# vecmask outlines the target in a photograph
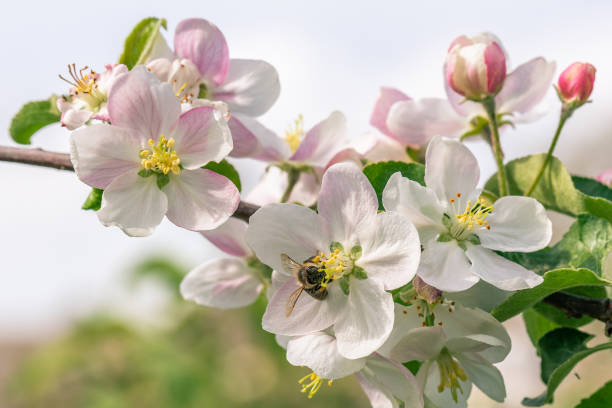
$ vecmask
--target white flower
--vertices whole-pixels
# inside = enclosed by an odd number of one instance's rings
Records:
[[[264,288],[264,277],[263,272],[270,269],[258,261],[246,243],[245,236],[248,223],[231,217],[224,224],[213,230],[201,232],[203,236],[220,249],[231,256],[223,258],[211,260],[200,265],[189,272],[183,280],[180,286],[180,292],[185,299],[193,301],[201,305],[222,309],[228,309],[242,307],[253,303],[259,296]]]
[[[392,88],[383,88],[372,112],[371,124],[388,136],[407,146],[425,146],[430,139],[435,136],[459,137],[486,122],[487,115],[481,104],[469,101],[451,89],[446,80],[444,80],[447,99],[435,98],[412,99],[400,91]],[[506,76],[501,90],[495,97],[496,112],[500,115],[511,115],[510,121],[516,123],[533,121],[547,112],[539,106],[551,87],[556,64],[539,57],[520,65]],[[495,42],[501,45],[500,40],[492,34],[484,33],[473,37],[470,41],[477,43],[486,43]],[[505,61],[509,61],[508,55]]]
[[[503,290],[516,290],[534,287],[542,282],[542,277],[498,255],[494,251],[508,251],[529,252],[541,249],[549,243],[552,233],[552,225],[543,206],[533,198],[514,196],[502,197],[492,205],[479,198],[480,192],[476,187],[480,177],[478,163],[467,147],[457,141],[437,137],[432,140],[427,150],[426,157],[425,187],[396,173],[390,179],[383,193],[383,203],[386,210],[398,212],[409,217],[417,228],[424,248],[417,273],[426,283],[444,291],[462,291],[472,286],[481,279]]]
[[[233,213],[239,202],[239,194],[232,182],[225,177],[200,167],[211,161],[218,161],[224,158],[232,148],[232,142],[227,125],[221,114],[212,107],[199,107],[182,114],[179,102],[168,84],[162,83],[142,67],[137,68],[118,78],[112,88],[109,96],[108,109],[111,125],[97,124],[73,132],[71,136],[71,159],[78,177],[85,183],[104,190],[101,209],[97,213],[100,220],[105,226],[118,225],[127,235],[138,236],[149,235],[165,216],[176,225],[196,231],[212,229],[220,225]]]
[[[198,105],[197,98],[223,102],[228,105],[231,115],[228,123],[234,142],[234,148],[230,155],[234,157],[253,157],[261,152],[265,145],[270,132],[254,118],[267,112],[277,99],[280,92],[280,83],[276,69],[266,61],[245,59],[230,59],[228,46],[225,37],[218,27],[204,19],[193,18],[182,20],[177,26],[174,38],[174,54],[165,43],[157,44],[158,51],[153,53],[146,69],[152,72],[161,80],[171,84],[176,95],[187,105]]]
[[[246,240],[260,260],[275,270],[273,286],[279,287],[271,299],[263,319],[263,329],[274,333],[292,336],[307,334],[333,326],[340,353],[347,358],[359,358],[369,355],[384,343],[393,326],[393,299],[388,290],[403,286],[414,276],[420,255],[420,248],[416,230],[408,218],[398,213],[377,213],[378,205],[374,190],[357,165],[348,162],[334,165],[324,175],[316,213],[308,208],[292,204],[268,204],[251,216]],[[327,292],[326,298],[320,300],[303,291],[292,312],[287,316],[287,302],[291,294],[302,287],[294,275],[284,269],[280,254],[285,254],[299,263],[309,260],[317,265],[317,271],[324,274],[319,283]]]
[[[108,96],[111,87],[119,76],[128,72],[127,67],[122,64],[106,65],[106,71],[100,74],[92,70],[88,73],[84,73],[88,67],[77,70],[76,65],[74,64],[68,66],[70,78],[66,79],[60,75],[60,77],[72,85],[69,91],[69,99],[58,98],[57,104],[58,109],[61,113],[60,123],[71,131],[84,125],[88,120],[93,119],[105,121],[109,121],[107,106]]]
[[[504,327],[489,314],[481,310],[441,303],[429,311],[414,305],[407,307],[396,304],[395,326],[392,334],[380,353],[398,362],[419,361],[423,362],[417,374],[417,379],[423,390],[427,406],[443,408],[454,407],[465,407],[473,383],[495,401],[502,402],[506,395],[504,382],[500,372],[493,364],[504,360],[511,348],[511,341]],[[432,318],[431,327],[424,327],[423,313],[429,313]]]

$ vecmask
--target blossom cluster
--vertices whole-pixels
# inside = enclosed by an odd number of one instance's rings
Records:
[[[263,295],[269,301],[261,324],[285,350],[288,363],[312,370],[299,381],[303,393],[312,398],[323,385],[354,374],[373,407],[465,407],[473,384],[495,401],[503,401],[506,395],[503,377],[494,364],[506,358],[512,344],[504,327],[489,312],[453,301],[455,292],[468,293],[477,283],[509,292],[535,288],[544,278],[504,253],[530,253],[548,247],[553,228],[544,206],[536,199],[511,189],[505,177],[499,131],[541,117],[544,111],[541,103],[551,87],[556,64],[538,56],[510,70],[507,53],[500,40],[490,33],[459,37],[451,43],[443,69],[446,98],[413,99],[396,88],[382,88],[373,105],[370,124],[381,133],[369,132],[357,138],[349,137],[345,116],[337,110],[305,131],[302,115],[281,135],[257,119],[273,106],[281,92],[277,70],[266,61],[231,58],[223,32],[208,20],[193,18],[177,24],[172,51],[159,32],[152,32],[151,45],[135,64],[108,64],[104,73],[69,65],[69,92],[57,100],[62,125],[70,130],[70,157],[79,180],[103,192],[97,216],[104,226],[117,226],[129,236],[149,236],[166,216],[175,225],[199,233],[228,256],[209,260],[193,269],[179,287],[184,298],[202,305],[222,309],[247,306]],[[243,199],[261,207],[246,221],[231,217],[242,198],[234,180],[217,165],[227,159],[251,158],[269,164],[263,177]],[[561,74],[556,89],[567,117],[590,98],[596,71],[590,64],[574,63]],[[478,160],[463,141],[479,136],[488,142],[499,165],[496,192],[483,189]],[[377,162],[390,169],[382,184],[373,182],[366,169]],[[534,189],[550,159],[551,152],[533,185]],[[601,181],[610,185],[610,172],[601,175]]]

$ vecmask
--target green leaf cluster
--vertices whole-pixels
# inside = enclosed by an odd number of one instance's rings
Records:
[[[9,132],[12,139],[17,143],[26,145],[31,143],[31,138],[37,131],[46,126],[60,121],[61,115],[56,104],[58,98],[57,95],[52,95],[49,99],[26,103],[13,118],[10,125]]]

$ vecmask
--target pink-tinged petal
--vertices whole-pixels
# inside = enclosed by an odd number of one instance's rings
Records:
[[[366,369],[362,371],[358,377],[362,377],[375,389],[377,389],[384,394],[389,401],[382,399],[375,403],[376,399],[373,402],[365,387],[364,390],[368,395],[374,408],[390,407],[399,408],[399,402],[401,402],[403,407],[423,408],[424,404],[423,396],[419,385],[416,379],[409,370],[402,365],[376,353],[367,359]],[[362,388],[365,384],[360,380]],[[374,397],[378,394],[374,392]]]
[[[340,151],[333,156],[330,161],[325,168],[326,170],[333,165],[338,163],[347,162],[352,162],[359,166],[363,165],[362,164],[361,160],[365,158],[353,148],[349,147]]]
[[[109,94],[108,93],[118,77],[129,72],[128,68],[123,64],[106,64],[105,66],[106,70],[100,74],[97,81],[99,91],[105,94]]]
[[[393,139],[375,132],[366,132],[359,138],[353,142],[353,147],[360,155],[373,162],[390,160],[395,161],[409,161],[409,157],[406,153],[405,146]],[[410,146],[414,148],[418,146]]]
[[[237,59],[231,59],[227,76],[222,84],[213,90],[212,99],[225,101],[233,112],[241,113],[253,117],[259,116],[267,112],[276,101],[280,93],[280,85],[278,73],[272,65],[264,61],[259,60]]]
[[[612,169],[609,169],[604,171],[597,176],[597,181],[598,181],[603,184],[608,186],[612,186]]]
[[[229,125],[234,143],[234,148],[230,155],[237,158],[248,157],[264,161],[282,161],[287,159],[291,153],[288,144],[275,133],[271,130],[263,125],[257,120],[241,114],[237,114],[233,113],[229,121]]]
[[[393,327],[394,317],[394,304],[392,295],[384,290],[384,286],[376,280],[370,279],[361,280],[351,276],[350,281],[350,289],[347,301],[343,308],[334,325],[334,329],[340,354],[347,358],[354,359],[364,357],[376,351],[388,338]],[[327,286],[331,289],[340,285],[334,283]]]
[[[267,204],[250,217],[249,224],[246,235],[246,241],[261,261],[280,273],[287,273],[282,266],[280,256],[283,252],[296,261],[300,263],[328,248],[330,243],[328,228],[324,219],[309,208],[293,204]]]
[[[113,125],[129,129],[137,135],[145,142],[149,139],[158,140],[161,134],[167,131],[178,120],[181,110],[179,100],[174,94],[169,84],[160,82],[153,74],[147,71],[144,66],[137,66],[127,74],[119,76],[109,92],[108,105],[109,116]]]
[[[552,223],[548,217],[545,208],[536,200],[532,198],[519,196],[506,196],[496,201],[493,206],[494,210],[486,219],[491,229],[481,229],[477,234],[483,246],[490,249],[504,251],[532,252],[546,247],[552,238]]]
[[[487,46],[484,53],[484,59],[486,67],[487,83],[487,89],[490,94],[494,94],[498,92],[502,85],[506,77],[506,62],[504,52],[500,46],[497,43],[493,42]]]
[[[415,276],[421,255],[421,248],[417,230],[406,216],[396,212],[386,212],[377,214],[369,228],[361,229],[357,231],[362,249],[362,256],[356,261],[356,265],[360,266],[366,271],[368,278],[376,280],[383,285],[385,290],[391,290],[405,285]]]
[[[332,240],[344,244],[346,251],[350,250],[351,246],[357,244],[358,232],[362,229],[368,228],[374,223],[378,208],[378,201],[373,187],[357,165],[347,162],[337,164],[329,168],[323,177],[318,204],[318,213],[329,223]]]
[[[216,86],[220,85],[225,79],[227,75],[229,67],[229,52],[226,40],[221,31],[213,24],[203,19],[192,18],[183,20],[178,25],[175,32],[174,41],[174,49],[177,56],[191,60],[198,68],[202,77]]]
[[[228,254],[238,257],[246,257],[251,255],[251,251],[246,242],[245,236],[248,225],[246,222],[235,218],[229,218],[226,222],[222,224],[214,230],[202,231],[201,234],[219,249]]]
[[[402,92],[394,88],[385,87],[381,87],[378,99],[376,101],[370,119],[370,124],[379,130],[379,131],[388,136],[393,137],[392,131],[387,126],[387,119],[392,106],[397,102],[410,100],[410,97]]]
[[[225,309],[239,308],[253,303],[261,293],[263,289],[263,285],[242,259],[234,258],[223,258],[209,261],[198,266],[189,272],[180,284],[180,291],[183,297],[203,306]]]
[[[426,145],[429,140],[436,135],[454,137],[460,136],[464,131],[468,124],[466,118],[458,115],[447,100],[436,98],[426,98],[418,100],[413,100],[395,103],[389,113],[386,123],[391,132],[391,137],[397,140],[401,143],[422,146]]]
[[[287,345],[287,359],[289,363],[295,366],[306,366],[322,378],[329,380],[333,380],[345,377],[354,373],[362,369],[366,363],[366,358],[354,359],[348,359],[342,356],[338,351],[336,338],[324,332],[316,332],[314,333],[292,338]]]
[[[542,277],[523,267],[496,254],[491,250],[478,245],[473,245],[469,244],[466,253],[472,264],[472,269],[473,273],[485,281],[503,290],[511,291],[532,288],[543,282]]]
[[[140,158],[139,154],[141,149],[140,141],[128,131],[111,125],[96,124],[73,132],[70,137],[71,159],[77,175],[81,181],[94,187],[105,189],[118,176],[130,171],[136,174],[140,165]]]
[[[277,334],[295,336],[303,335],[318,331],[324,330],[333,325],[346,301],[346,296],[337,288],[328,290],[328,296],[323,300],[318,300],[304,292],[299,297],[290,315],[287,317],[287,301],[294,292],[301,287],[295,278],[291,278],[275,292],[268,305],[262,320],[262,326],[264,330]]]
[[[552,81],[556,66],[555,62],[548,62],[543,57],[538,57],[527,62],[519,66],[507,76],[502,89],[496,98],[497,111],[501,113],[510,113],[517,112],[523,114],[531,110],[542,101],[544,97],[551,87]]]
[[[463,144],[457,141],[445,138],[435,137],[429,145],[426,154],[426,163],[425,180],[427,187],[434,191],[441,202],[445,203],[452,198],[460,209],[464,208],[468,200],[474,202],[477,184],[480,177],[480,171],[477,160],[471,151]]]
[[[421,255],[421,262],[417,273],[420,278],[428,284],[443,291],[454,292],[465,290],[477,283],[479,279],[474,273],[464,251],[459,247],[455,241],[440,242],[433,239],[428,242],[423,243],[424,249]]]
[[[168,209],[167,216],[170,221],[179,226],[190,230],[199,231],[214,229],[227,220],[235,211],[240,200],[239,192],[234,184],[226,177],[206,169],[198,169],[196,170],[184,170],[177,176],[171,175],[170,181],[162,190],[168,195]]]
[[[130,236],[146,236],[151,234],[155,228],[162,220],[167,210],[168,202],[166,196],[157,186],[155,177],[141,177],[135,171],[125,173],[117,177],[108,185],[103,194],[101,207],[97,214],[100,221],[106,226],[117,226]]]
[[[167,137],[173,137],[175,141],[175,150],[184,168],[192,170],[200,167],[211,161],[219,162],[227,156],[233,147],[232,136],[229,128],[221,112],[214,108],[201,106],[183,113]]]
[[[596,73],[596,68],[592,65],[588,63],[575,62],[564,70],[559,77],[557,85],[558,93],[564,103],[571,103],[575,101],[581,104],[587,102],[593,89]]]
[[[486,113],[484,109],[480,103],[475,102],[467,100],[461,95],[455,92],[449,85],[445,80],[444,86],[447,98],[452,107],[458,115],[464,117],[465,123],[468,123],[473,117],[477,116],[481,116],[486,117]]]
[[[436,358],[445,346],[446,338],[442,327],[419,327],[411,330],[406,333],[393,348],[390,353],[390,358],[399,362],[406,362],[414,360],[428,360]]]
[[[290,161],[303,162],[320,167],[325,167],[335,154],[347,146],[348,141],[347,136],[346,117],[341,112],[335,111],[327,118],[308,131],[296,151],[290,158]]]
[[[393,211],[407,216],[417,228],[436,226],[442,226],[442,222],[444,211],[436,195],[432,189],[425,187],[414,181],[403,177],[401,173],[397,172],[390,177],[383,191],[382,199],[384,208],[388,211]]]
[[[71,109],[67,109],[61,113],[60,124],[70,130],[74,130],[82,126],[89,120],[92,115],[91,111],[84,109],[77,109],[73,108]]]

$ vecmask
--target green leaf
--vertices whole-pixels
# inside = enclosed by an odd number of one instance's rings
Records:
[[[151,52],[156,39],[159,34],[161,27],[167,30],[167,25],[166,20],[153,17],[149,17],[142,20],[137,24],[126,39],[124,45],[124,49],[122,54],[119,59],[119,63],[124,64],[130,69],[137,65],[145,63]]]
[[[169,183],[170,179],[170,177],[166,174],[160,173],[156,173],[157,178],[156,182],[159,189],[161,190]]]
[[[580,215],[561,240],[555,246],[531,253],[501,253],[501,255],[537,273],[542,273],[546,271],[563,267],[576,268],[587,268],[593,270],[597,275],[601,275],[607,256],[612,250],[612,225],[603,219],[588,215]]]
[[[149,169],[149,170],[142,168],[137,174],[141,177],[146,178],[151,176],[154,174],[153,170]]]
[[[239,191],[241,191],[241,183],[240,176],[237,170],[226,160],[224,159],[219,163],[211,161],[201,168],[208,169],[226,177],[233,182]]]
[[[594,197],[598,197],[606,199],[612,202],[612,188],[594,179],[578,176],[573,175],[572,178],[575,188],[584,194]]]
[[[25,104],[13,118],[10,125],[9,132],[11,137],[16,143],[23,144],[30,144],[32,135],[45,126],[55,123],[60,121],[61,115],[56,105],[57,95],[52,95],[49,99],[45,100],[30,102]]]
[[[530,289],[519,290],[513,294],[501,304],[494,309],[491,313],[496,319],[502,322],[514,316],[531,307],[547,296],[553,293],[570,288],[587,285],[600,286],[608,286],[612,285],[611,281],[599,277],[591,271],[585,268],[575,269],[563,268],[547,272],[543,275],[544,281],[539,285]]]
[[[555,329],[559,327],[559,325],[551,321],[537,312],[533,309],[528,309],[523,312],[522,316],[525,324],[528,335],[530,339],[534,346],[538,347],[538,343],[541,337],[550,331]]]
[[[592,197],[583,193],[575,188],[571,175],[557,158],[553,157],[537,186],[531,196],[539,201],[548,209],[572,216],[588,213],[607,220],[612,223],[612,202],[600,197]],[[539,154],[524,157],[508,162],[505,167],[511,195],[524,195],[545,160],[546,154]],[[499,191],[496,173],[486,182],[485,189],[497,194]]]
[[[86,199],[81,208],[84,210],[92,210],[96,211],[100,209],[102,200],[103,190],[96,188],[92,188],[92,190]]]
[[[368,278],[367,274],[363,268],[355,265],[352,270],[352,272],[356,278],[360,280],[364,280]]]
[[[349,283],[350,277],[346,275],[339,280],[339,284],[341,289],[344,294],[348,296],[350,292],[350,281]]]
[[[552,402],[554,393],[563,380],[581,360],[598,351],[612,348],[612,342],[604,343],[590,348],[586,348],[585,343],[593,336],[574,329],[562,328],[550,332],[540,339],[539,345],[542,355],[542,377],[547,380],[547,390],[539,396],[534,398],[525,398],[522,405],[531,406],[540,406]]]
[[[415,163],[409,163],[394,161],[388,161],[384,162],[380,162],[368,165],[362,170],[374,188],[379,202],[379,210],[384,210],[382,202],[382,193],[390,177],[397,172],[401,172],[402,176],[414,181],[415,181],[424,186],[425,184],[424,178],[425,172],[425,168],[423,165]]]
[[[609,408],[612,400],[612,381],[608,381],[605,385],[589,397],[585,399],[582,399],[580,403],[574,408]]]

